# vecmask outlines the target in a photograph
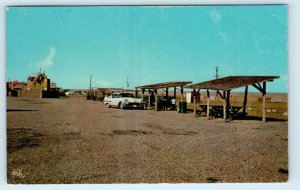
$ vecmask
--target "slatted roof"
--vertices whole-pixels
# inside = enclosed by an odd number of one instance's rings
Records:
[[[184,86],[188,84],[190,84],[193,82],[191,81],[175,81],[171,82],[167,82],[161,83],[151,84],[142,86],[138,86],[135,88],[146,89],[157,89],[166,88],[173,87]]]
[[[198,89],[217,90],[229,90],[242,87],[267,81],[272,81],[279,78],[279,76],[229,76],[223,78],[207,81],[190,85],[185,86],[185,88]]]

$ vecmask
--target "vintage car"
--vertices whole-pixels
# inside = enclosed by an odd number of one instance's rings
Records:
[[[145,103],[141,100],[143,99],[135,98],[132,94],[128,93],[116,93],[109,96],[105,97],[103,102],[108,108],[113,107],[118,107],[119,109],[130,108],[134,108],[145,109]]]

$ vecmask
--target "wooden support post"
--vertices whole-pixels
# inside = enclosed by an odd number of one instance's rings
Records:
[[[223,95],[221,94],[219,90],[217,90],[217,94],[223,99],[224,99]]]
[[[155,94],[155,111],[158,111],[158,98],[157,89],[154,90]]]
[[[263,88],[261,89],[263,89],[262,104],[262,121],[265,122],[266,122],[266,82],[263,82]]]
[[[181,93],[181,102],[183,102],[183,86],[180,87]]]
[[[176,101],[176,87],[174,87],[174,97]]]
[[[209,119],[210,111],[210,107],[209,109],[210,103],[210,94],[208,89],[207,92],[207,119]]]
[[[167,100],[169,97],[168,92],[168,88],[166,88],[166,96]]]
[[[144,95],[145,89],[142,89],[142,101],[144,101]]]
[[[199,95],[199,102],[198,103],[202,102],[201,101],[201,95],[200,90],[202,89],[198,89],[196,93],[197,97],[196,95],[196,100]]]
[[[230,90],[227,91],[226,102],[226,118],[230,118],[229,112],[230,104]]]
[[[148,103],[148,110],[152,109],[151,108],[151,90],[149,89]]]
[[[245,89],[244,97],[243,106],[243,115],[247,114],[246,113],[247,100],[248,92],[248,86],[246,86]]]
[[[197,116],[196,109],[196,91],[197,90],[193,89],[193,99],[194,113],[195,118]]]
[[[225,122],[226,120],[226,103],[227,103],[226,99],[227,99],[226,95],[226,91],[223,91],[223,118]]]
[[[138,96],[138,91],[137,87],[135,93],[137,99]]]

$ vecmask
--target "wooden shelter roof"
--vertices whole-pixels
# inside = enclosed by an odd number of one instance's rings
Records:
[[[229,90],[259,83],[267,81],[272,81],[279,78],[279,76],[229,76],[223,78],[207,81],[194,84],[185,86],[185,88],[198,89],[217,90]]]
[[[174,82],[169,82],[159,83],[147,85],[142,86],[138,86],[135,88],[146,89],[157,89],[166,88],[173,87],[184,86],[188,84],[190,84],[193,82],[191,81],[172,81]]]

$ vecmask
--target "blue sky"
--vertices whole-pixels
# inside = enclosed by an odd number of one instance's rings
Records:
[[[7,71],[6,76],[7,80],[14,80],[25,81],[30,74],[38,72],[40,68],[61,88],[88,88],[90,73],[93,78],[92,87],[126,87],[126,77],[129,77],[130,87],[160,82],[190,80],[195,83],[213,79],[215,74],[215,66],[218,66],[221,77],[233,75],[271,75],[280,76],[280,79],[268,84],[268,92],[287,92],[288,81],[287,38],[287,6],[205,6],[145,7],[141,6],[71,7],[7,7],[6,12],[6,49],[7,53],[6,62]]]

